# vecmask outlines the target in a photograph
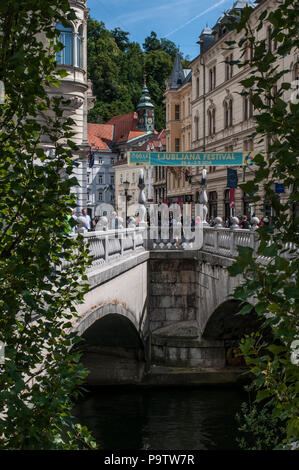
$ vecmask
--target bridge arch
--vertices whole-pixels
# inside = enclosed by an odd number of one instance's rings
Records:
[[[226,299],[217,306],[211,314],[205,326],[202,336],[205,338],[213,339],[230,340],[238,339],[247,334],[259,328],[260,326],[260,320],[254,309],[254,306],[247,302],[245,302],[253,307],[250,313],[246,315],[236,315],[244,307],[244,302],[236,299]]]
[[[220,303],[210,316],[205,326],[202,336],[205,340],[214,341],[223,341],[225,357],[225,365],[240,367],[245,366],[244,358],[240,356],[240,352],[239,345],[242,337],[254,331],[259,331],[261,327],[261,321],[254,309],[254,306],[247,302],[245,303],[253,308],[251,310],[247,315],[236,315],[244,307],[244,302],[236,299],[227,299],[221,303]]]
[[[144,374],[146,359],[146,351],[145,342],[136,319],[133,313],[122,305],[118,304],[106,304],[97,308],[90,312],[81,320],[76,329],[84,341],[78,346],[82,353],[82,363],[89,372],[87,379],[87,384],[94,385],[130,383],[140,382]]]

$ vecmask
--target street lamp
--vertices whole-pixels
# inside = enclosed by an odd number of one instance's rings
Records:
[[[123,183],[125,195],[125,202],[126,200],[125,209],[125,227],[127,227],[127,209],[128,195],[128,191],[130,184],[130,182],[128,181],[124,181]]]

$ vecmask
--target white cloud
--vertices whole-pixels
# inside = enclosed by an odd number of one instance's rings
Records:
[[[228,0],[220,0],[220,1],[210,7],[197,15],[193,17],[183,24],[177,28],[171,31],[164,36],[162,37],[168,37],[176,32],[180,30],[189,24],[194,21],[198,18],[205,15],[206,14],[215,9],[219,6],[226,2]]]
[[[136,10],[132,12],[114,18],[114,22],[120,21],[126,24],[131,24],[150,19],[159,17],[162,18],[163,16],[169,20],[169,12],[173,12],[175,10],[176,15],[180,13],[184,12],[194,5],[198,6],[198,0],[178,0],[176,1],[167,1],[167,3],[157,6],[152,6],[151,8]]]

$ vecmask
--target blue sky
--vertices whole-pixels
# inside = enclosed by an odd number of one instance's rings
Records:
[[[198,55],[199,51],[199,47],[196,42],[201,31],[206,25],[213,26],[220,15],[226,10],[232,7],[234,0],[151,0],[146,3],[139,0],[87,0],[87,5],[90,10],[90,16],[99,21],[103,21],[108,29],[119,27],[124,30],[130,32],[130,40],[139,42],[142,45],[146,36],[148,36],[152,30],[156,32],[159,38],[164,37],[174,42],[180,46],[181,51],[192,59]]]

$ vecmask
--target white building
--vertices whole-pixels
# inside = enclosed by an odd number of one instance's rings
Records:
[[[52,87],[49,90],[50,97],[62,97],[69,102],[64,108],[64,116],[73,119],[75,123],[73,127],[75,134],[71,140],[78,146],[78,150],[73,151],[73,158],[78,164],[74,171],[74,173],[80,185],[76,188],[77,198],[77,209],[79,214],[87,205],[87,167],[89,146],[87,136],[87,116],[88,110],[93,104],[93,98],[91,90],[91,84],[88,80],[87,75],[87,22],[89,10],[86,7],[86,0],[70,0],[70,5],[76,13],[76,19],[69,22],[69,26],[65,27],[60,23],[56,24],[56,28],[60,33],[60,42],[64,43],[64,48],[57,56],[58,68],[66,70],[67,76],[61,79],[62,82],[58,88]],[[44,137],[43,142],[44,147],[49,154],[55,154],[55,150],[52,143]]]

